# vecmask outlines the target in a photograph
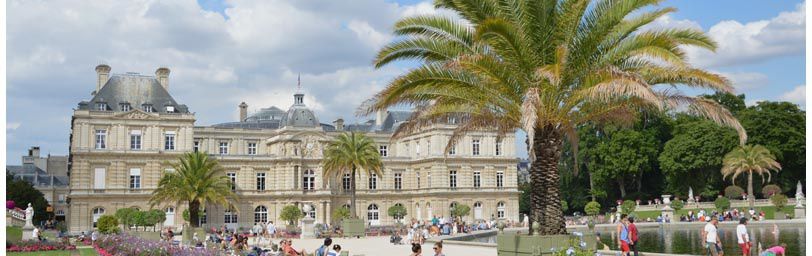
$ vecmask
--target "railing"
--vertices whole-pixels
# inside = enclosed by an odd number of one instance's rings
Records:
[[[25,211],[19,208],[15,208],[13,209],[7,209],[6,220],[6,225],[11,226],[23,226],[25,223]]]
[[[716,207],[713,201],[707,201],[705,202],[694,202],[692,203],[684,202],[684,206],[683,209],[715,209]],[[665,205],[661,203],[659,204],[653,204],[647,205],[639,205],[636,207],[636,211],[650,211],[661,210]],[[730,200],[731,204],[731,207],[736,208],[749,207],[749,202],[746,200]],[[756,199],[754,205],[757,207],[772,206],[771,200],[767,199]],[[789,198],[787,204],[788,205],[795,205],[797,200],[793,198]]]

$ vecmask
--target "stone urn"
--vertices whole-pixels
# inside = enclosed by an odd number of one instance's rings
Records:
[[[589,216],[587,223],[587,226],[590,231],[594,231],[594,229],[596,225],[595,221],[594,216]]]

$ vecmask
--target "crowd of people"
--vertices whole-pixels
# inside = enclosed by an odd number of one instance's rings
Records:
[[[721,212],[714,211],[709,214],[703,209],[696,212],[692,211],[688,211],[687,215],[680,215],[680,221],[687,222],[705,222],[709,220],[712,216],[716,218],[720,221],[735,221],[748,216],[750,220],[756,221],[765,220],[765,213],[763,210],[757,212],[754,208],[750,208],[748,211],[736,209],[734,209]]]
[[[468,233],[479,230],[489,230],[496,227],[497,222],[493,217],[490,221],[484,220],[479,220],[472,223],[468,223],[457,218],[432,216],[434,217],[429,221],[418,220],[412,219],[410,224],[405,228],[397,230],[391,235],[390,242],[394,244],[423,244],[427,239],[435,236],[450,235],[455,235],[459,233]],[[513,227],[518,224],[508,220],[505,224],[506,229]]]

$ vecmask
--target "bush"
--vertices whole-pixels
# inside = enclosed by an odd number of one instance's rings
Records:
[[[731,204],[729,199],[725,197],[717,197],[717,198],[714,202],[714,203],[716,207],[719,211],[723,211],[729,209]]]
[[[407,211],[405,207],[401,204],[397,204],[390,207],[387,212],[389,217],[390,216],[396,219],[400,219],[407,215]],[[344,207],[339,207],[342,208]]]
[[[772,184],[768,185],[767,185],[762,188],[762,194],[764,197],[765,198],[770,198],[774,195],[780,194],[782,193],[782,189],[779,186]]]
[[[677,211],[683,208],[684,206],[684,205],[683,201],[679,200],[674,200],[673,202],[672,200],[670,207]]]
[[[287,221],[290,225],[294,225],[293,224],[304,216],[303,212],[297,206],[293,205],[288,205],[283,208],[281,213],[280,214],[279,218],[283,220],[283,221]]]
[[[563,200],[561,200],[561,208],[563,212],[567,212],[568,210],[568,205],[567,201]]]
[[[350,217],[351,215],[350,211],[348,207],[338,207],[333,210],[332,216],[332,220],[336,220],[335,221],[346,219]]]
[[[144,221],[145,227],[150,226],[152,226],[154,231],[156,223],[157,224],[162,223],[166,220],[166,215],[165,211],[158,209],[153,209],[144,213]]]
[[[776,211],[782,211],[784,206],[787,204],[788,200],[786,196],[782,194],[776,194],[771,197],[770,200],[775,207],[776,207]]]
[[[60,222],[56,223],[55,227],[58,231],[62,233],[67,232],[67,226],[65,221],[58,221]]]
[[[114,215],[118,220],[120,224],[122,224],[128,229],[134,224],[133,217],[134,213],[140,210],[135,208],[131,208],[127,207],[129,208],[121,208],[117,210],[116,211]]]
[[[744,189],[740,187],[735,185],[731,185],[731,186],[726,187],[724,191],[725,196],[730,199],[737,199],[741,198],[744,193]]]
[[[600,212],[601,206],[598,202],[592,201],[588,203],[587,203],[584,208],[585,213],[590,216],[595,216],[599,214]]]
[[[636,208],[636,204],[634,201],[630,200],[627,200],[623,202],[621,206],[622,212],[628,215],[634,212]]]
[[[103,234],[114,234],[119,232],[118,221],[115,216],[109,215],[103,215],[98,219],[97,224],[98,230]]]

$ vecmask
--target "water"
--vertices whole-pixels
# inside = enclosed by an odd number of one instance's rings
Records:
[[[700,228],[675,228],[654,228],[640,229],[638,245],[638,251],[666,253],[689,254],[704,254],[704,249],[701,242],[701,238]],[[787,243],[787,255],[806,255],[804,240],[805,229],[802,224],[800,227],[784,227],[779,229],[777,234],[773,234],[773,228],[767,227],[748,227],[748,229],[753,246],[753,251],[757,250],[759,241],[765,249],[769,247],[783,243]],[[719,236],[722,242],[725,255],[740,255],[741,253],[737,243],[735,226],[731,228],[725,227],[719,229]],[[616,232],[602,232],[600,237],[602,242],[607,243],[613,251],[618,249]]]

